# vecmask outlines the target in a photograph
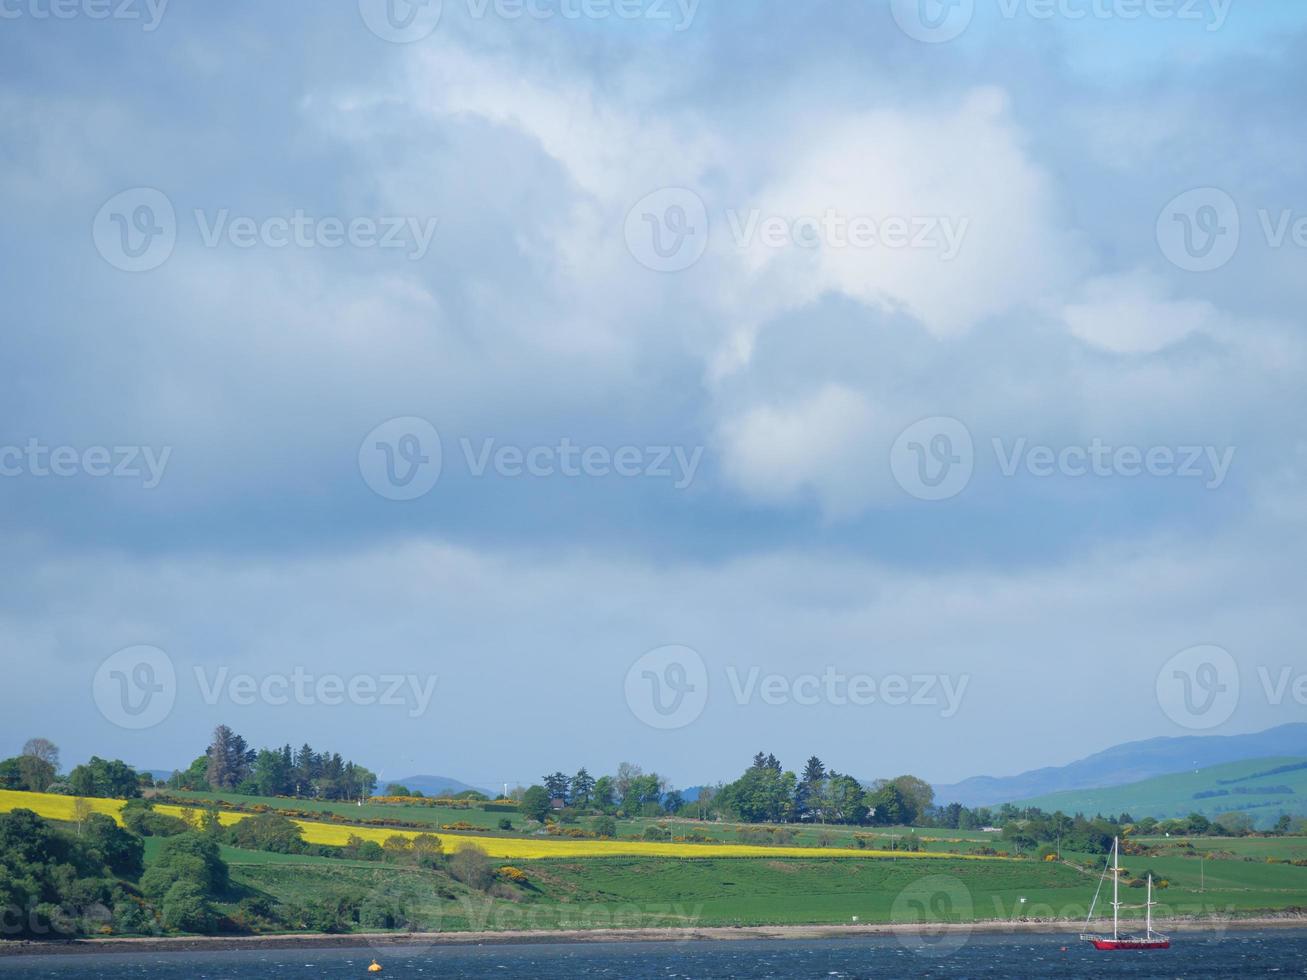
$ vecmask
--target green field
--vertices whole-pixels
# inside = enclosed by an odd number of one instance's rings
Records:
[[[1038,807],[1049,812],[1118,814],[1126,812],[1136,819],[1150,816],[1158,819],[1177,818],[1197,812],[1209,818],[1235,810],[1254,816],[1259,828],[1268,828],[1283,812],[1307,817],[1307,759],[1296,757],[1250,760],[1160,777],[1111,788],[1064,791],[1021,801],[1016,805]],[[1276,768],[1299,766],[1291,771],[1273,772]]]
[[[423,928],[447,931],[627,927],[834,924],[849,922],[1005,921],[1020,917],[1082,920],[1097,885],[1097,877],[1058,863],[1028,862],[992,864],[792,858],[735,860],[596,859],[534,862],[527,868],[529,886],[488,895],[470,891],[441,873],[378,867],[341,867],[336,861],[309,867],[273,863],[233,865],[233,878],[239,885],[283,902],[300,902],[332,895],[366,895],[403,903]],[[1307,870],[1239,861],[1207,861],[1205,890],[1199,891],[1198,862],[1180,858],[1136,859],[1131,872],[1148,870],[1170,879],[1171,886],[1157,893],[1159,917],[1237,916],[1307,906]],[[1127,889],[1123,902],[1142,902],[1142,891]]]
[[[335,894],[399,897],[425,927],[446,930],[488,930],[719,925],[822,924],[852,922],[920,921],[938,916],[957,921],[1012,918],[1021,898],[1059,908],[1087,902],[1093,882],[1085,875],[1062,865],[1014,864],[978,873],[974,861],[788,859],[732,860],[595,859],[534,862],[526,869],[529,885],[509,891],[500,886],[490,895],[469,891],[440,873],[383,868],[294,867],[256,864],[233,866],[233,879],[243,886],[291,904]]]
[[[745,825],[736,823],[661,817],[617,820],[618,838],[641,838],[649,826],[665,827],[675,837],[703,838],[712,843],[740,843],[764,830],[779,829],[793,836],[793,847],[854,847],[855,835],[870,839],[866,845],[873,849],[902,849],[904,842],[915,838],[921,851],[944,853],[970,853],[981,847],[1005,848],[998,833],[900,827],[854,827],[838,825]],[[484,811],[475,806],[463,808],[365,803],[361,806],[353,803],[247,796],[218,792],[196,793],[169,791],[170,798],[193,801],[198,808],[206,801],[235,804],[246,808],[261,805],[276,809],[298,810],[334,816],[351,823],[365,824],[369,821],[396,820],[431,827],[437,834],[442,826],[464,822],[486,835],[507,837],[520,836],[524,822],[520,814]],[[498,830],[499,820],[509,818],[518,830],[507,832]],[[575,826],[585,829],[593,823],[593,818],[581,817]]]
[[[1251,837],[1241,838],[1181,836],[1165,837],[1134,837],[1139,842],[1170,856],[1201,855],[1217,856],[1232,855],[1240,858],[1298,860],[1307,860],[1307,837]]]

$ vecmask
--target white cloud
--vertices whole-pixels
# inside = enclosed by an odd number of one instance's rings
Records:
[[[1038,303],[1068,280],[1071,243],[1057,228],[1054,185],[1024,149],[1022,133],[1007,116],[1004,94],[986,88],[967,95],[955,109],[883,109],[867,112],[830,112],[778,141],[789,147],[777,164],[778,175],[749,203],[763,214],[797,218],[834,212],[842,217],[947,222],[963,232],[956,256],[946,260],[946,247],[822,247],[806,251],[751,245],[746,258],[753,286],[777,308],[795,308],[833,290],[881,308],[907,312],[938,337],[960,334],[986,318]]]
[[[884,487],[886,466],[873,447],[885,445],[880,417],[864,394],[833,383],[796,402],[785,404],[764,404],[751,407],[721,424],[718,435],[726,477],[747,497],[770,504],[789,504],[814,496],[828,517],[846,517],[864,507],[869,497]]]
[[[1099,277],[1086,282],[1080,292],[1080,300],[1063,306],[1063,316],[1071,333],[1085,342],[1115,353],[1132,354],[1156,352],[1198,331],[1217,326],[1218,310],[1207,301],[1171,299],[1166,281],[1149,273],[1138,270],[1121,274]]]

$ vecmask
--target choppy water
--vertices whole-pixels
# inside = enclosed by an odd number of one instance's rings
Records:
[[[668,980],[719,978],[1045,977],[1221,978],[1266,976],[1307,977],[1307,931],[1227,932],[1221,939],[1199,934],[1181,935],[1171,951],[1099,953],[1075,941],[1073,936],[974,936],[958,947],[954,937],[943,946],[922,942],[906,946],[895,937],[809,941],[655,943],[483,946],[468,948],[281,950],[199,953],[112,954],[0,957],[0,975],[30,978],[118,980],[222,980],[369,977],[366,968],[375,956],[384,966],[383,978],[598,978]]]

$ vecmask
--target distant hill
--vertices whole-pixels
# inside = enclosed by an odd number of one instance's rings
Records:
[[[1282,812],[1307,817],[1307,757],[1273,757],[1225,764],[1193,771],[1156,777],[1135,783],[1103,789],[1072,790],[1016,801],[1021,806],[1036,806],[1047,811],[1117,814],[1124,812],[1136,819],[1151,816],[1160,819],[1185,816],[1196,811],[1209,818],[1233,811],[1243,812],[1253,817],[1260,830],[1272,826]]]
[[[978,776],[954,784],[936,785],[936,803],[958,802],[968,806],[988,806],[1070,790],[1118,786],[1169,774],[1244,760],[1275,757],[1307,756],[1307,722],[1281,725],[1256,734],[1225,736],[1216,735],[1165,737],[1122,744],[1061,767],[1043,768],[1008,777]]]
[[[428,797],[449,796],[469,790],[475,790],[493,798],[497,797],[499,793],[465,783],[451,777],[428,775],[415,775],[396,779],[385,779],[379,783],[377,792],[381,794],[390,783],[399,783],[411,790],[419,791]]]

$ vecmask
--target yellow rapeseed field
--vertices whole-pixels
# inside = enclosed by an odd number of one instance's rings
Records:
[[[868,849],[783,847],[730,844],[667,843],[630,840],[583,840],[552,838],[505,838],[437,832],[446,852],[477,846],[492,858],[531,860],[547,858],[624,857],[634,856],[680,858],[819,857],[879,858],[904,858],[904,853]],[[380,843],[393,836],[416,837],[421,831],[352,826],[311,821],[296,820],[309,844],[344,845],[351,836]],[[72,820],[74,797],[11,791],[0,791],[0,813],[21,807],[30,809],[44,817],[61,820]],[[105,813],[119,819],[123,801],[93,798],[88,800],[95,812]],[[913,857],[982,860],[1004,860],[973,855],[917,852]],[[219,814],[221,824],[230,825],[246,818],[246,814],[224,811]],[[183,807],[159,805],[156,811],[180,817]]]
[[[0,790],[0,812],[7,812],[14,809],[24,808],[32,810],[42,817],[64,821],[71,821],[75,819],[74,807],[75,797],[52,794],[41,794],[4,790]],[[96,798],[83,798],[91,807],[93,812],[103,813],[117,819],[123,805],[122,801]]]

